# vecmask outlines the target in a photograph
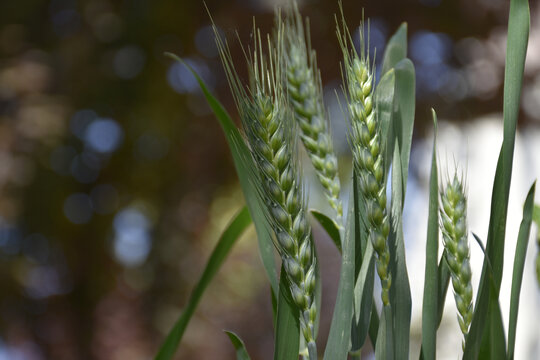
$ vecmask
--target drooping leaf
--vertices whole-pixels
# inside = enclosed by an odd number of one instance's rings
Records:
[[[526,253],[528,245],[531,228],[534,196],[536,183],[534,183],[531,188],[528,194],[524,205],[523,216],[518,235],[515,254],[512,280],[510,306],[508,341],[508,350],[507,359],[512,360],[514,357],[514,352],[519,305],[520,293],[525,262]]]
[[[436,147],[437,117],[435,112],[432,108],[432,113],[434,124],[434,134],[430,180],[428,221],[426,247],[426,253],[425,276],[422,315],[422,345],[421,350],[422,358],[434,360],[436,357],[436,334],[438,326],[438,296],[434,296],[438,291],[439,287],[438,280],[438,247],[439,243],[438,218],[439,205],[438,200],[439,195],[438,182],[438,172],[436,156]]]
[[[243,341],[234,333],[229,331],[225,331],[234,347],[236,350],[236,360],[250,360],[250,357],[246,349]]]
[[[464,359],[476,359],[480,352],[480,346],[492,347],[493,343],[501,340],[490,337],[493,332],[485,333],[487,322],[498,314],[488,314],[487,312],[495,308],[488,302],[498,299],[498,290],[494,295],[490,289],[490,282],[483,279],[487,276],[487,257],[491,262],[494,272],[493,276],[496,287],[500,287],[503,271],[505,236],[509,192],[511,179],[516,127],[519,111],[525,59],[527,48],[530,24],[529,6],[527,0],[511,0],[508,29],[506,63],[505,68],[503,109],[504,125],[503,142],[497,165],[492,195],[491,210],[487,242],[487,254],[482,271],[479,291],[475,305],[475,311],[469,334],[467,338],[464,355]],[[481,341],[485,335],[487,340]]]
[[[271,234],[271,230],[263,210],[264,205],[260,202],[254,184],[258,182],[252,177],[254,176],[252,159],[249,150],[238,129],[222,105],[211,93],[204,82],[191,66],[174,54],[166,53],[166,55],[183,64],[195,77],[207,101],[224,131],[233,159],[241,187],[250,213],[256,228],[259,249],[262,261],[274,294],[277,293],[278,287],[277,272],[274,260],[274,249]]]
[[[290,292],[290,284],[282,265],[279,286],[279,295],[277,305],[277,314],[275,334],[274,353],[274,360],[298,360],[299,349],[300,345],[300,335],[299,312],[293,301]]]
[[[250,214],[245,206],[235,217],[225,230],[215,247],[206,265],[202,275],[195,287],[184,310],[165,340],[155,358],[157,360],[167,360],[172,359],[179,345],[189,321],[194,313],[199,302],[207,287],[212,280],[226,258],[233,246],[240,236],[251,222]]]
[[[341,244],[340,233],[338,228],[335,222],[324,214],[315,210],[311,210],[312,214],[322,227],[323,227],[334,243],[339,251],[341,252]]]
[[[324,360],[345,360],[348,353],[353,305],[353,299],[355,280],[355,245],[354,241],[355,227],[355,223],[354,219],[356,210],[354,206],[354,191],[352,191],[350,196],[347,223],[342,245],[343,249],[339,283],[336,302],[331,323],[330,332],[328,338],[324,355]]]

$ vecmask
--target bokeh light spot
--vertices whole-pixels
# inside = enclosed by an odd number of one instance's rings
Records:
[[[149,231],[150,222],[146,215],[136,208],[126,208],[116,215],[113,223],[115,231],[115,236],[113,246],[114,254],[117,260],[126,267],[133,267],[141,265],[146,259],[151,249],[151,239]]]
[[[87,126],[84,138],[87,145],[94,150],[101,153],[109,153],[115,151],[119,146],[123,138],[123,130],[117,122],[108,118],[99,118]]]

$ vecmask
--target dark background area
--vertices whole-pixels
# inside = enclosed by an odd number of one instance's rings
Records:
[[[193,65],[232,114],[236,112],[214,43],[209,16],[202,1],[10,0],[0,2],[0,359],[150,359],[182,309],[217,237],[242,202],[230,155],[218,124],[186,69],[163,55],[165,51],[176,53]],[[409,54],[417,69],[417,113],[415,137],[421,137],[431,122],[429,108],[436,108],[440,118],[464,122],[502,110],[502,84],[508,1],[500,0],[343,1],[344,13],[351,30],[359,26],[363,10],[371,25],[371,46],[381,60],[385,42],[404,20],[409,24]],[[230,329],[241,335],[254,359],[270,358],[273,344],[269,292],[251,233],[238,245],[209,290],[185,336],[178,355],[182,359],[233,358],[233,350],[221,329]],[[274,1],[207,1],[207,6],[215,22],[229,42],[240,73],[245,74],[243,57],[235,31],[244,45],[249,42],[254,17],[264,33],[272,30]],[[334,14],[338,12],[338,1],[302,1],[301,12],[310,18],[312,40],[329,100],[340,85],[340,50],[336,41]],[[536,75],[540,66],[538,43],[531,37],[532,59],[527,68],[520,124],[538,124],[540,113]],[[531,1],[532,25],[535,30],[537,1]],[[331,308],[333,284],[329,284],[328,312]],[[328,320],[323,316],[321,334],[327,332]],[[336,252],[326,242],[321,249]],[[337,135],[344,125],[334,124]],[[329,269],[338,263],[327,260]]]

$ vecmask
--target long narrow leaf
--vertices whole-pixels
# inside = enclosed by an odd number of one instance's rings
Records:
[[[388,241],[390,252],[390,261],[389,266],[392,277],[392,285],[390,289],[390,299],[393,329],[394,353],[395,359],[408,359],[409,353],[409,346],[411,311],[412,306],[410,286],[406,264],[405,247],[404,242],[403,231],[402,212],[403,206],[402,202],[404,189],[402,187],[403,176],[401,169],[400,153],[398,149],[398,145],[396,142],[394,152],[392,176],[391,227],[390,235]]]
[[[532,220],[533,204],[536,183],[534,183],[529,192],[526,199],[523,212],[523,218],[520,227],[516,247],[513,272],[512,280],[509,321],[508,344],[508,354],[507,359],[512,360],[514,357],[514,352],[518,314],[520,294],[521,287],[525,262],[526,252],[528,245]]]
[[[491,261],[494,271],[494,280],[497,286],[500,287],[503,269],[505,234],[509,192],[511,179],[516,128],[519,109],[525,59],[527,48],[530,24],[529,6],[527,0],[511,0],[508,28],[507,48],[504,87],[504,131],[503,142],[497,166],[493,188],[490,219],[487,242],[487,257]],[[476,359],[480,351],[480,346],[490,346],[490,343],[501,339],[489,339],[489,341],[482,341],[487,320],[493,316],[487,314],[488,309],[494,309],[489,303],[492,298],[498,299],[498,290],[495,297],[491,295],[489,282],[484,279],[487,275],[487,260],[485,260],[482,271],[479,292],[475,306],[475,312],[468,337],[467,337],[464,355],[464,359]]]
[[[421,353],[423,359],[430,359],[434,360],[436,357],[436,335],[438,324],[438,297],[433,295],[437,293],[439,288],[438,279],[438,246],[439,242],[438,221],[438,212],[439,208],[438,199],[439,194],[438,183],[438,172],[436,156],[436,147],[437,117],[435,112],[432,108],[432,113],[434,124],[434,132],[435,134],[433,142],[432,158],[430,180],[429,201],[428,224],[427,230],[426,251],[425,275],[422,316],[422,342]]]
[[[179,345],[185,330],[199,302],[207,287],[221,266],[233,246],[240,236],[251,222],[250,214],[245,206],[235,217],[223,233],[212,253],[206,265],[203,273],[191,295],[186,307],[177,321],[161,347],[155,359],[158,360],[167,360],[172,359]]]
[[[249,150],[236,126],[222,105],[210,92],[204,82],[191,66],[174,54],[166,53],[166,55],[183,64],[193,75],[196,79],[207,101],[219,122],[223,130],[229,146],[245,199],[256,229],[260,255],[274,294],[278,292],[278,283],[276,266],[274,260],[274,252],[270,229],[254,185],[254,174],[252,170],[253,166]]]
[[[355,225],[354,215],[356,211],[354,204],[354,191],[352,191],[349,202],[346,230],[342,245],[343,249],[339,283],[337,297],[328,338],[324,355],[324,360],[345,360],[348,353],[353,305],[353,301],[355,274],[355,245],[354,241]]]
[[[236,351],[236,360],[250,360],[250,357],[245,347],[245,345],[243,341],[234,333],[229,331],[225,331],[234,347]]]

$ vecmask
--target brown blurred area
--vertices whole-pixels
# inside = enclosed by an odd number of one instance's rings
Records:
[[[162,55],[167,50],[184,58],[197,70],[232,114],[236,113],[213,40],[209,16],[202,1],[10,0],[0,2],[0,359],[150,359],[180,313],[220,232],[243,202],[225,140],[198,87],[185,68]],[[358,26],[363,10],[371,25],[371,46],[377,48],[377,60],[383,59],[384,43],[403,20],[409,24],[409,54],[417,68],[417,127],[414,134],[421,137],[430,121],[428,109],[435,106],[440,116],[464,121],[502,109],[502,83],[508,0],[411,0],[343,1],[344,11],[351,28]],[[270,359],[273,345],[269,288],[258,255],[252,231],[239,242],[208,291],[185,335],[178,354],[179,359],[230,359],[235,354],[222,329],[233,330],[243,338],[253,359]],[[287,1],[253,0],[205,1],[217,26],[228,39],[240,73],[245,74],[243,58],[235,33],[247,45],[254,17],[264,33],[271,30],[274,4]],[[303,14],[310,17],[312,39],[330,102],[340,82],[340,52],[335,36],[334,13],[338,12],[337,1],[305,1],[300,3]],[[336,285],[337,252],[318,230],[319,252],[330,254],[322,265],[327,268],[321,338],[328,330]],[[540,94],[539,56],[537,51],[527,71],[521,121],[532,123],[540,119],[536,94]],[[337,137],[345,124],[333,123]],[[533,15],[538,4],[531,2]]]

